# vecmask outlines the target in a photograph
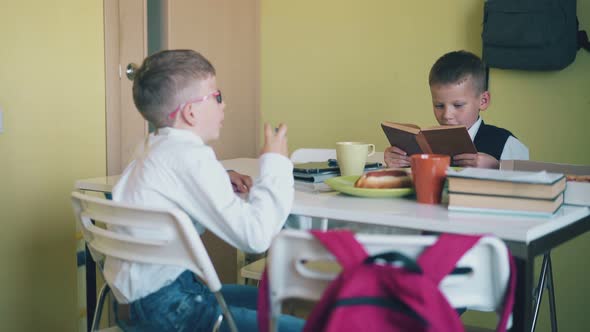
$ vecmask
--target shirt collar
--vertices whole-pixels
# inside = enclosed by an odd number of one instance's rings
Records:
[[[468,127],[468,132],[470,136],[472,141],[473,141],[480,127],[482,122],[482,118],[480,117],[479,116],[477,120],[469,129]]]
[[[205,144],[201,137],[188,130],[169,127],[158,128],[157,135],[153,134],[155,136],[165,136],[175,138],[188,139],[196,142],[200,144]]]

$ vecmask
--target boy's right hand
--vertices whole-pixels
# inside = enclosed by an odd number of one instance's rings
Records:
[[[394,146],[389,146],[391,147],[386,148],[384,152],[384,161],[388,168],[392,168],[409,167],[410,165],[410,159],[406,152],[399,148]]]
[[[288,158],[287,135],[286,137],[287,129],[287,125],[283,124],[280,124],[276,132],[268,123],[265,123],[264,128],[264,145],[262,149],[261,154],[268,153],[278,153]]]

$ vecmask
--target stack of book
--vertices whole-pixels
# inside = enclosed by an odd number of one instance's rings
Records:
[[[447,173],[449,197],[449,210],[518,214],[551,215],[556,212],[563,203],[566,180],[564,174],[556,173],[495,170],[471,168],[466,168],[459,171],[449,169]]]
[[[295,189],[299,190],[316,192],[321,191],[332,191],[331,187],[324,183],[325,180],[340,175],[340,170],[336,160],[332,159],[324,162],[312,162],[297,164],[294,165],[293,174],[295,181]],[[368,162],[365,166],[365,171],[374,170],[381,168],[382,164],[377,162]]]

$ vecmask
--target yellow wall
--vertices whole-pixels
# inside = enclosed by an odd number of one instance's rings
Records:
[[[102,1],[87,1],[67,0],[45,1],[22,0],[18,1],[2,1],[0,8],[0,103],[4,110],[4,133],[0,134],[0,220],[2,227],[0,238],[0,329],[4,331],[73,331],[77,329],[78,315],[76,294],[75,225],[69,198],[75,179],[105,174],[105,124],[104,61]]]
[[[334,147],[334,142],[341,140],[362,140],[377,144],[379,151],[386,147],[386,139],[379,126],[379,121],[386,120],[416,123],[420,125],[434,125],[427,79],[429,68],[439,56],[451,50],[466,49],[481,55],[481,38],[483,1],[466,0],[417,2],[411,1],[374,0],[370,1],[312,0],[288,1],[262,0],[261,7],[262,120],[276,123],[283,121],[289,124],[290,150],[302,147]],[[574,64],[561,71],[551,72],[528,72],[491,70],[492,106],[483,115],[486,121],[509,129],[530,147],[532,159],[570,163],[590,164],[590,132],[587,128],[590,121],[590,52],[580,51]],[[556,281],[559,322],[563,331],[577,331],[583,326],[590,326],[590,319],[583,301],[590,295],[590,286],[586,279],[590,269],[581,265],[587,260],[582,253],[590,251],[590,235],[586,234],[554,251],[553,260]],[[590,31],[590,1],[578,1],[578,15],[583,28]],[[548,331],[546,311],[542,311],[540,331]],[[472,322],[481,318],[470,313],[465,317]]]
[[[102,1],[55,0],[51,1],[3,1],[0,10],[0,105],[4,110],[4,133],[0,134],[0,220],[2,227],[0,238],[0,321],[5,331],[73,331],[77,327],[74,222],[68,197],[75,179],[105,174],[104,87]],[[290,147],[330,147],[337,140],[364,140],[375,142],[382,151],[386,143],[378,124],[383,119],[412,122],[422,125],[433,125],[426,77],[431,64],[445,51],[464,48],[481,54],[481,1],[429,2],[427,11],[419,3],[408,1],[303,1],[292,2],[264,0],[262,4],[262,120],[274,123],[285,121],[290,125]],[[590,54],[580,51],[575,63],[563,71],[539,73],[492,70],[491,83],[494,104],[484,116],[488,122],[509,128],[531,148],[533,159],[590,164],[590,155],[585,143],[590,141],[587,125],[590,121]],[[590,270],[581,266],[590,247],[589,235],[583,235],[553,252],[561,330],[574,331],[590,324],[583,301],[589,294],[585,276]],[[578,14],[583,28],[590,29],[590,2],[578,0]],[[544,315],[539,331],[548,330]],[[479,315],[467,314],[467,320],[479,320]]]

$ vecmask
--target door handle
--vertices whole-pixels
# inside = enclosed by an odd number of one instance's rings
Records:
[[[126,68],[126,75],[129,80],[133,81],[134,78],[138,67],[135,63],[129,63]]]

